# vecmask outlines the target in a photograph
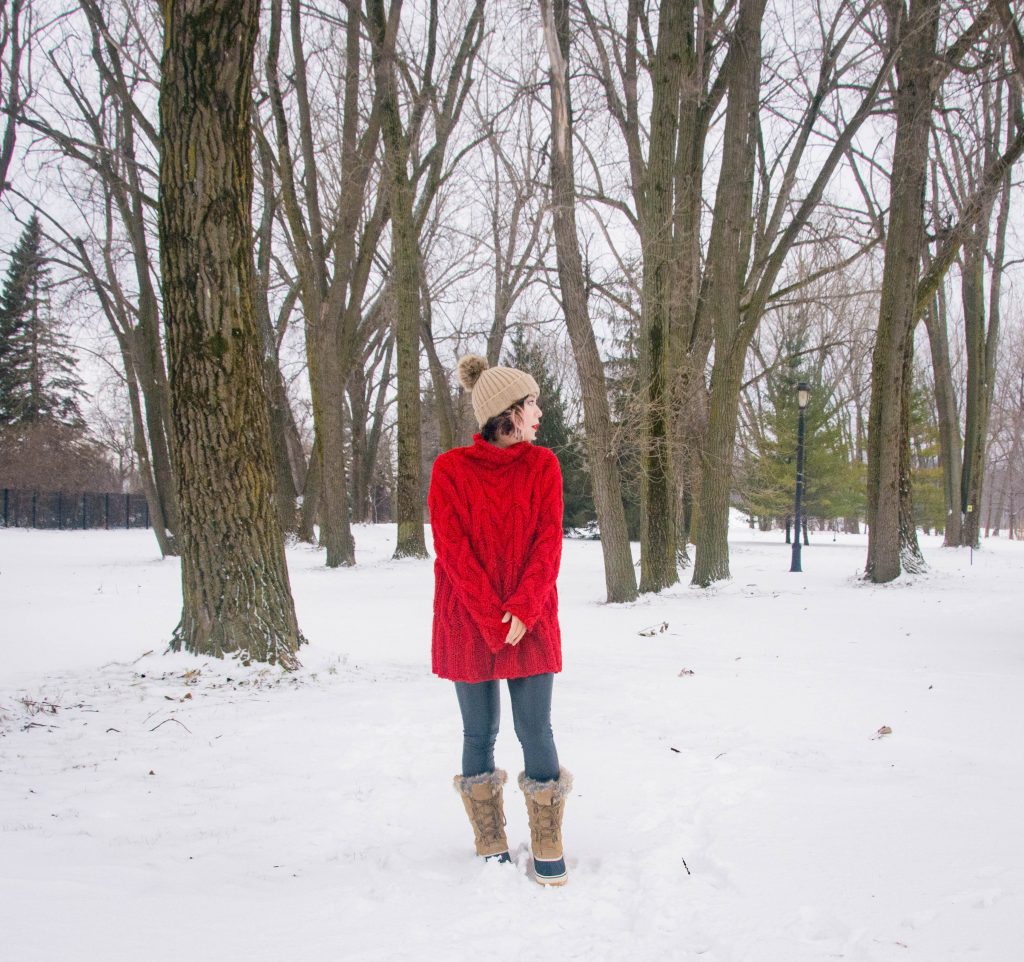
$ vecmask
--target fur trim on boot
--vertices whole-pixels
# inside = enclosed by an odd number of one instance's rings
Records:
[[[565,801],[573,786],[573,776],[563,767],[557,780],[543,782],[528,778],[525,773],[520,774],[518,781],[526,800],[531,836],[531,844],[535,877],[538,882],[545,885],[561,885],[568,881],[562,843],[562,825]]]
[[[499,862],[510,861],[507,838],[504,830],[505,822],[503,807],[503,786],[507,780],[507,773],[499,768],[492,772],[471,776],[456,775],[453,780],[454,788],[461,798],[473,829],[477,854],[487,859],[495,858]]]

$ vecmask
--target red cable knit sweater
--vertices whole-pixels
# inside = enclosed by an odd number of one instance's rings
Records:
[[[434,674],[456,681],[476,682],[501,678],[515,678],[562,670],[556,583],[562,548],[562,477],[556,456],[548,449],[521,442],[504,449],[486,442],[477,433],[472,445],[445,452],[434,462],[428,500],[436,557],[432,657]],[[507,610],[522,620],[527,630],[517,646],[504,643],[510,626],[501,620]]]

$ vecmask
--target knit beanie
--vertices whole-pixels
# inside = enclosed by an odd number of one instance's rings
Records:
[[[463,387],[471,392],[473,408],[478,424],[482,428],[488,420],[504,411],[516,402],[529,395],[539,396],[539,388],[534,378],[525,372],[509,367],[490,367],[486,359],[476,355],[467,355],[458,362],[458,376]]]

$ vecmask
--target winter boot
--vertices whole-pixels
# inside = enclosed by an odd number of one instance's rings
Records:
[[[519,775],[519,785],[526,799],[531,836],[534,870],[537,882],[546,885],[563,885],[567,880],[567,872],[563,855],[562,838],[562,824],[565,800],[572,788],[572,775],[562,767],[558,780],[540,782],[526,777],[525,772]]]
[[[459,775],[454,778],[454,786],[461,798],[474,831],[476,852],[487,860],[493,859],[499,862],[510,862],[508,841],[505,833],[502,788],[507,779],[507,773],[499,768],[492,772],[467,777]]]

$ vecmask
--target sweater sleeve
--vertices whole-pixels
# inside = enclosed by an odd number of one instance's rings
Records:
[[[534,537],[520,582],[506,601],[503,607],[521,620],[529,631],[539,618],[549,595],[555,586],[560,564],[563,536],[563,511],[562,478],[557,458],[552,452],[545,456],[545,463],[541,472],[537,522]]]
[[[440,459],[434,463],[428,495],[431,528],[437,559],[451,582],[457,599],[476,624],[488,648],[495,654],[503,650],[509,627],[501,621],[506,609],[502,607],[488,577],[473,550],[456,508],[465,499],[460,499],[450,472]]]

